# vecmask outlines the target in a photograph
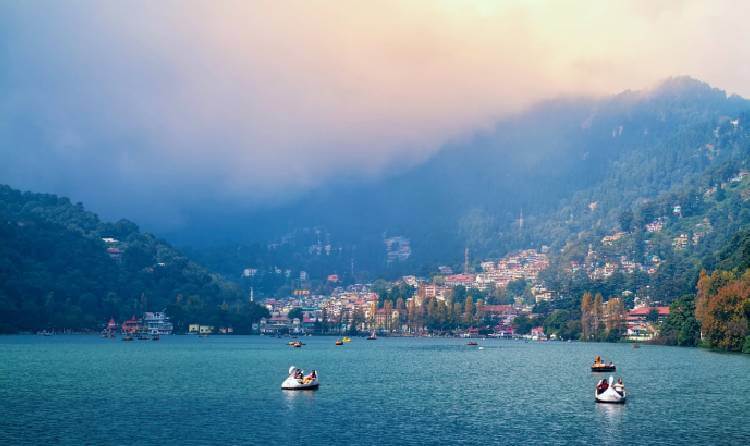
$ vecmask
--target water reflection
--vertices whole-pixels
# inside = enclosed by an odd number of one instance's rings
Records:
[[[599,426],[599,430],[602,434],[602,438],[621,438],[622,433],[622,422],[624,417],[625,405],[621,404],[608,404],[596,403],[596,410],[600,419]]]
[[[620,422],[623,415],[625,404],[608,404],[598,403],[596,405],[598,413],[608,422]]]
[[[308,403],[309,402],[313,402],[317,391],[315,390],[308,390],[304,391],[294,390],[281,390],[284,396],[284,400],[287,404],[289,408],[293,408],[292,404],[296,404],[300,402]]]

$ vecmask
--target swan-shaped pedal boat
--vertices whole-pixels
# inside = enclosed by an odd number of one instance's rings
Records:
[[[595,389],[595,398],[596,402],[600,403],[621,404],[625,403],[626,397],[626,392],[621,380],[616,383],[613,383],[614,379],[611,375],[608,381],[603,379],[598,382]]]
[[[303,370],[292,365],[289,370],[289,374],[285,381],[281,385],[282,390],[317,390],[319,386],[317,370],[313,370],[310,374],[305,375]]]

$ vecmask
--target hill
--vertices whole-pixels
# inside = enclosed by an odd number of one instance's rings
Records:
[[[210,272],[189,259],[167,243],[150,234],[141,233],[137,225],[127,220],[111,223],[101,222],[96,215],[85,210],[81,203],[72,204],[69,199],[52,195],[23,192],[0,185],[0,332],[32,331],[45,329],[95,330],[111,316],[119,320],[148,311],[158,311],[166,308],[179,330],[185,329],[188,322],[197,321],[222,325],[234,325],[236,329],[248,331],[250,323],[264,314],[264,309],[254,304],[248,304],[237,286]]]
[[[750,102],[688,77],[671,78],[646,91],[629,91],[607,98],[566,98],[544,102],[525,112],[499,122],[493,130],[447,146],[427,162],[414,168],[395,166],[393,175],[367,183],[346,181],[326,187],[281,208],[264,210],[262,215],[218,214],[221,230],[209,231],[250,243],[223,244],[221,249],[199,249],[194,254],[229,276],[238,277],[242,268],[289,270],[293,279],[299,271],[314,272],[312,279],[324,280],[326,274],[336,273],[346,281],[361,281],[383,276],[393,278],[406,273],[428,274],[443,263],[460,269],[464,248],[469,247],[474,260],[502,255],[517,248],[549,246],[561,261],[583,260],[589,245],[618,229],[622,220],[632,213],[641,229],[657,218],[669,218],[670,224],[662,236],[678,237],[682,231],[705,233],[699,248],[685,251],[693,260],[720,246],[723,238],[744,225],[744,198],[719,187],[718,200],[705,192],[742,171],[748,156],[746,120]],[[387,251],[393,239],[409,246],[402,254]],[[693,226],[708,217],[712,231],[699,231]],[[721,217],[730,204],[738,213],[729,219]],[[636,242],[637,261],[647,252]],[[680,220],[671,212],[674,205],[681,205]],[[274,285],[261,287],[263,292],[274,293]],[[254,237],[236,226],[253,229]],[[192,244],[200,242],[183,233]],[[722,203],[727,191],[731,199]],[[668,274],[670,262],[662,273]]]

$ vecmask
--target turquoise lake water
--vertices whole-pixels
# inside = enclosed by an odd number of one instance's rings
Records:
[[[286,346],[288,340],[263,337],[215,337],[169,336],[158,342],[110,340],[92,336],[58,336],[0,336],[0,445],[65,444],[213,445],[256,444],[313,445],[444,444],[750,444],[750,356],[713,353],[700,349],[648,346],[639,349],[617,344],[547,343],[495,340],[478,341],[484,349],[466,346],[463,339],[381,338],[373,342],[358,338],[338,348],[331,337],[307,337],[301,350]],[[600,405],[593,401],[594,383],[606,374],[592,374],[588,368],[596,354],[615,361],[631,397],[625,406]],[[319,369],[321,387],[317,392],[292,392],[279,390],[289,365]]]

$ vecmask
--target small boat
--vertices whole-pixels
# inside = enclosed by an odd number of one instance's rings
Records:
[[[370,335],[365,339],[367,340],[377,340],[377,337],[375,331],[372,331]]]
[[[466,344],[468,346],[477,346],[478,344],[478,343],[474,341],[471,341]]]
[[[606,363],[602,361],[600,356],[596,356],[595,360],[591,367],[591,372],[611,372],[616,371],[616,366],[612,362]]]
[[[479,349],[477,350],[482,350],[485,348],[481,346],[477,348]]]
[[[335,343],[336,346],[340,346],[344,344],[345,343],[341,340],[337,340]]]
[[[122,337],[122,341],[133,341],[133,336],[129,334],[127,334]]]
[[[301,348],[304,344],[302,342],[298,341],[293,341],[295,342],[291,342],[289,345],[296,348]]]
[[[632,344],[634,349],[636,349],[640,348],[640,344],[638,343],[634,343]]]
[[[347,336],[346,336],[342,338],[342,341],[345,343],[349,343],[351,342],[351,338]]]
[[[614,379],[611,375],[607,381],[603,379],[598,382],[595,388],[595,399],[597,403],[624,404],[626,399],[626,392],[621,380],[616,383],[613,383]]]
[[[317,390],[319,386],[317,370],[313,370],[310,374],[305,375],[303,370],[291,365],[289,369],[287,378],[281,385],[282,390]]]

